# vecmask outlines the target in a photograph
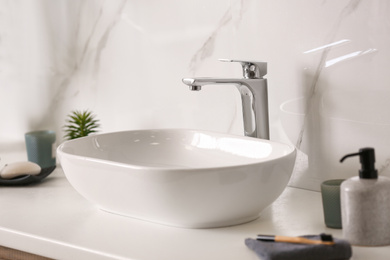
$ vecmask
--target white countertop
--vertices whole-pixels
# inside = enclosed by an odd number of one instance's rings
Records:
[[[320,193],[293,188],[287,188],[278,200],[263,212],[260,218],[247,224],[224,228],[210,229],[184,229],[165,226],[103,212],[76,192],[67,181],[61,169],[56,169],[47,179],[36,185],[21,187],[8,187],[0,186],[0,245],[56,259],[123,259],[146,260],[184,259],[188,260],[227,259],[260,259],[244,245],[245,238],[254,237],[258,234],[292,235],[293,236],[309,234],[330,233],[335,237],[342,238],[341,230],[325,228]],[[390,246],[370,248],[364,247],[353,247],[353,260],[390,259]]]

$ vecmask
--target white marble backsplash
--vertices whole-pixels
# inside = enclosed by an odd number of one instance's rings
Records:
[[[271,139],[295,144],[299,150],[298,163],[289,185],[316,190],[323,179],[344,178],[357,174],[360,166],[358,159],[339,164],[338,160],[346,153],[357,152],[359,148],[369,146],[376,148],[377,166],[380,174],[390,176],[390,78],[387,73],[390,66],[390,1],[342,0],[337,1],[317,0],[215,0],[159,1],[101,0],[59,1],[41,0],[30,1],[0,0],[0,158],[14,142],[20,146],[27,131],[42,129],[55,129],[58,136],[58,142],[62,142],[62,127],[67,114],[72,110],[91,109],[100,120],[103,132],[148,128],[191,128],[243,134],[240,97],[234,86],[206,86],[199,92],[192,92],[180,81],[185,76],[214,76],[241,77],[240,65],[219,62],[218,58],[230,58],[267,61],[271,128]]]

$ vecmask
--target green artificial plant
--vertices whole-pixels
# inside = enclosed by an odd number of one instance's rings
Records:
[[[98,124],[99,120],[95,119],[95,115],[93,115],[89,110],[83,111],[73,110],[68,116],[66,123],[67,123],[64,127],[65,134],[64,138],[68,140],[76,139],[77,138],[87,136],[92,133],[96,133],[100,125]]]

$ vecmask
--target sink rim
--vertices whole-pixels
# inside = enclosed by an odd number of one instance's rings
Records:
[[[127,130],[103,133],[95,134],[88,136],[63,142],[57,149],[57,153],[59,156],[59,161],[64,154],[69,157],[79,160],[89,161],[102,164],[105,164],[132,169],[152,171],[154,170],[159,171],[187,171],[212,170],[240,167],[261,164],[278,160],[291,154],[296,151],[296,147],[290,144],[277,141],[263,139],[220,132],[205,130],[181,128],[158,128],[154,129],[143,129]],[[117,135],[129,133],[144,132],[177,132],[181,133],[201,133],[208,134],[212,136],[234,138],[240,140],[244,140],[277,145],[285,148],[288,152],[271,159],[263,158],[265,159],[254,159],[255,161],[247,163],[241,163],[233,165],[201,167],[189,167],[181,166],[183,167],[161,166],[147,166],[115,161],[107,159],[96,158],[89,156],[73,154],[63,150],[68,145],[85,140],[98,138],[111,135]]]

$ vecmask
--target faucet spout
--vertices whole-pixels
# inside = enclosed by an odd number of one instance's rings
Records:
[[[200,91],[201,90],[201,86],[195,85],[191,86],[193,85],[189,86],[189,89],[192,91]]]
[[[183,83],[189,86],[190,90],[194,90],[198,91],[201,90],[202,86],[209,85],[235,85],[239,91],[241,96],[242,104],[243,117],[244,131],[246,136],[264,139],[269,139],[269,125],[268,106],[267,79],[261,78],[244,78],[240,79],[232,78],[183,78]]]

